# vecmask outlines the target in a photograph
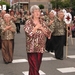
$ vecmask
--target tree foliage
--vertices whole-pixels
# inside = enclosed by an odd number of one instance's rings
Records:
[[[52,7],[55,8],[59,9],[60,8],[72,8],[73,12],[75,13],[75,0],[53,0],[49,2],[53,3],[52,4]],[[74,15],[75,15],[75,14],[74,14]]]
[[[71,6],[75,5],[75,0],[52,0],[51,2],[53,6],[53,8],[64,8],[73,7]]]
[[[40,9],[44,9],[44,5],[40,4],[39,7]]]
[[[0,3],[1,7],[2,5],[6,5],[6,9],[7,8],[6,10],[7,12],[10,7],[10,4],[6,3],[5,1],[1,1]]]

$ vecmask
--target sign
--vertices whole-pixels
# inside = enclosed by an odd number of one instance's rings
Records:
[[[2,6],[0,4],[0,10],[2,10]]]
[[[70,13],[66,13],[64,19],[64,20],[66,24],[70,24],[72,20],[72,17]]]
[[[2,5],[2,9],[5,10],[6,10],[6,5]]]

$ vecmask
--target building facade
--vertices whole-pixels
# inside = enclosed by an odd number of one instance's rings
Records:
[[[38,5],[38,6],[42,4],[44,6],[44,10],[48,9],[50,6],[49,7],[50,3],[50,0],[12,0],[12,5],[14,10],[21,10],[19,9],[27,10],[33,5]]]
[[[10,4],[10,0],[0,0],[0,1],[4,1],[8,3],[9,4]]]

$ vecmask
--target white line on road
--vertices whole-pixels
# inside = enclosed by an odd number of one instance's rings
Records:
[[[39,70],[40,75],[46,75],[43,71]],[[29,71],[25,71],[21,73],[25,74],[23,75],[28,75]]]
[[[57,68],[57,70],[63,73],[68,73],[75,72],[75,68],[73,67],[69,67],[65,68]]]

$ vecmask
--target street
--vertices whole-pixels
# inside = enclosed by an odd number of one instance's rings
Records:
[[[43,57],[42,62],[39,73],[41,74],[39,75],[75,75],[75,38],[73,38],[73,45],[72,45],[70,37],[69,39],[68,54],[66,59],[65,46],[64,49],[64,58],[63,60],[59,60],[55,59],[54,54],[55,53],[47,53],[49,52],[44,53]],[[0,52],[0,75],[28,75],[29,66],[27,58],[26,49],[25,45],[26,47],[26,39],[23,27],[23,25],[21,26],[21,30],[20,34],[17,34],[16,32],[15,37],[15,46],[13,58],[13,62],[9,64],[4,64],[2,57],[1,49]]]

